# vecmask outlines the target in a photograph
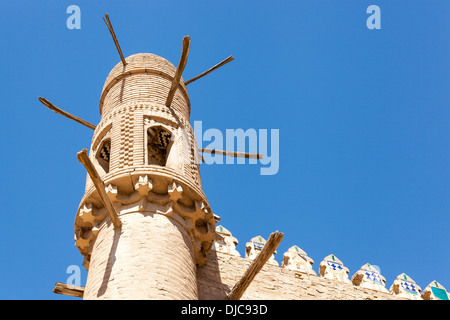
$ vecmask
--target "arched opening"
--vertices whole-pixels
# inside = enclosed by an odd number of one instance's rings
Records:
[[[160,126],[154,126],[147,129],[147,143],[148,165],[156,165],[165,166],[171,145],[172,145],[171,141],[172,135],[169,131],[164,128]]]
[[[111,144],[111,140],[107,138],[102,144],[97,153],[97,154],[96,158],[100,166],[104,171],[106,173],[110,172],[109,171],[110,157]]]

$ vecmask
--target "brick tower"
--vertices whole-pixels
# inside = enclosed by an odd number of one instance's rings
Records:
[[[181,77],[175,89],[171,103],[167,107],[167,100],[178,69],[165,59],[156,55],[140,53],[132,55],[114,67],[105,81],[100,100],[101,122],[96,126],[90,147],[89,158],[105,187],[106,194],[116,213],[120,227],[116,228],[91,177],[87,176],[85,193],[79,206],[75,220],[75,243],[84,258],[83,265],[89,270],[83,299],[197,299],[196,267],[206,264],[206,255],[214,241],[215,219],[202,189],[197,158],[198,153],[193,131],[190,125],[190,101],[184,81]]]

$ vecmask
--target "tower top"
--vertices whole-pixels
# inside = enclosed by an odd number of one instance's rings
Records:
[[[170,84],[175,77],[177,69],[174,65],[164,58],[154,54],[148,53],[136,53],[125,58],[126,63],[125,67],[121,61],[113,68],[107,77],[103,87],[100,99],[100,113],[103,116],[120,104],[128,103],[127,101],[153,103],[164,105],[167,97],[167,92],[170,88]],[[190,112],[190,102],[186,86],[183,79],[181,77],[171,106],[187,118],[189,118]],[[132,85],[124,85],[123,79],[131,75],[135,75]],[[152,75],[151,81],[139,81],[143,78],[147,75]],[[162,90],[154,90],[159,87]]]

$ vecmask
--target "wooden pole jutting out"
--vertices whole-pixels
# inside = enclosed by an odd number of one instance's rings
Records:
[[[190,47],[190,37],[186,35],[183,39],[183,45],[181,57],[171,85],[165,105],[168,107],[170,107],[176,91],[178,87],[180,79],[186,65]]]
[[[272,233],[261,251],[252,263],[238,282],[234,286],[231,291],[226,298],[228,300],[239,300],[247,289],[251,282],[269,259],[275,251],[278,246],[282,240],[284,235],[277,231]]]
[[[109,18],[109,14],[105,14],[105,16],[103,19],[112,37],[118,52],[120,56],[122,62],[125,67],[127,64],[124,57],[121,49],[116,36]]]
[[[44,98],[40,97],[38,97],[39,101],[43,104],[48,108],[55,112],[64,116],[81,124],[85,126],[94,130],[95,130],[96,126],[88,122],[69,113],[64,111],[61,109],[52,104],[51,102]]]
[[[253,154],[253,153],[238,152],[222,151],[221,150],[211,149],[199,148],[200,153],[201,152],[213,154],[224,155],[224,156],[239,157],[253,159],[262,159],[263,155],[260,153]]]
[[[185,80],[185,85],[187,85],[194,81],[195,81],[205,76],[213,71],[230,62],[234,60],[234,57],[230,56],[229,57],[217,64],[211,68],[200,74],[186,81]]]
[[[90,160],[88,154],[88,150],[84,149],[77,153],[77,157],[80,163],[84,165],[99,194],[102,201],[111,220],[113,224],[115,229],[120,228],[122,224],[114,207],[111,201],[107,195],[105,190],[105,186],[98,173],[94,166]]]
[[[57,282],[53,290],[54,293],[61,294],[69,296],[79,297],[81,298],[83,297],[85,288],[79,286],[61,283]]]

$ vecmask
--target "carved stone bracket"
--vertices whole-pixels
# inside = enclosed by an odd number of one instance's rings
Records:
[[[160,214],[176,221],[186,230],[193,244],[195,261],[199,266],[204,265],[207,261],[206,255],[212,247],[215,237],[215,221],[214,216],[207,203],[199,197],[193,198],[194,193],[186,192],[185,188],[175,180],[169,181],[158,176],[139,175],[134,185],[134,192],[128,194],[123,192],[115,184],[107,182],[105,190],[120,217],[126,214],[140,212],[150,212],[154,214]],[[105,223],[109,223],[105,209],[96,199],[96,191],[84,198],[79,208],[75,221],[75,245],[85,257],[83,264],[88,270],[90,257],[94,242],[101,227]],[[153,182],[157,182],[159,193],[153,192]],[[161,194],[161,184],[165,184],[167,192]]]

